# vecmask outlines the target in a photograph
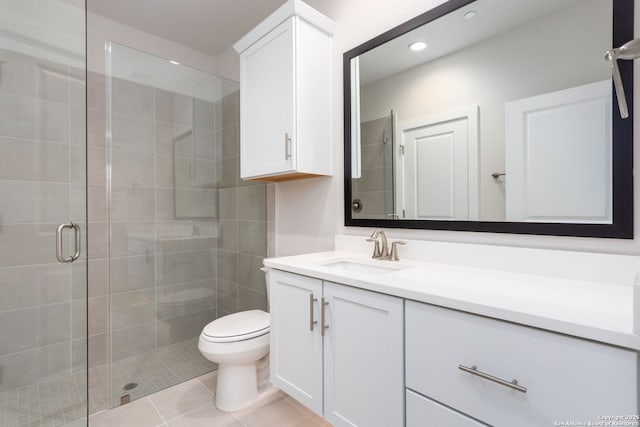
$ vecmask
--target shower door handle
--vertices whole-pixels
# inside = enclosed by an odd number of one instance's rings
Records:
[[[73,255],[72,256],[72,261],[74,261],[78,259],[80,255],[81,249],[81,231],[80,226],[76,223],[71,223],[73,224],[74,234],[75,250]]]
[[[79,225],[71,222],[61,224],[57,227],[56,234],[56,256],[57,260],[61,263],[70,263],[78,259],[80,255],[81,247],[81,233]],[[74,237],[75,249],[73,255],[69,256],[63,256],[63,237],[62,237],[64,229],[74,229]]]

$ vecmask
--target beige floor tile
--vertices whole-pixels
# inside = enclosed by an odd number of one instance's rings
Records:
[[[90,423],[91,427],[155,427],[163,424],[165,422],[158,413],[148,398],[143,398],[126,405],[110,410],[101,412],[90,417]]]
[[[198,379],[193,379],[154,394],[149,397],[164,419],[168,421],[180,416],[188,413],[199,407],[213,402],[212,394],[208,390]]]
[[[166,425],[169,427],[243,427],[236,417],[229,413],[218,410],[213,403],[210,403],[182,416],[171,421]]]
[[[308,408],[290,396],[285,394],[285,398],[287,402],[291,404],[300,410],[305,413],[313,420],[317,423],[323,426],[327,426],[331,427],[331,424],[325,421],[324,418],[318,415]]]
[[[65,424],[64,423],[64,427],[85,427],[87,426],[87,422],[86,419],[82,418],[84,419],[79,419],[69,423]]]
[[[215,396],[216,392],[217,380],[217,370],[216,370],[198,377],[197,379]]]
[[[269,395],[263,396],[258,402],[244,410],[234,413],[246,427],[316,427],[321,425],[316,420],[287,401],[285,393],[280,392],[276,392]]]

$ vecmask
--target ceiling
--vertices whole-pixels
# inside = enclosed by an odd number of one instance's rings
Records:
[[[215,56],[233,44],[279,7],[286,0],[115,0],[87,0],[88,11],[141,30],[208,54]]]

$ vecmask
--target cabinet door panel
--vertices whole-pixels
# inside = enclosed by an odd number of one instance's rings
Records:
[[[324,282],[324,295],[328,304],[326,308],[326,328],[324,343],[325,375],[325,418],[335,426],[390,427],[402,426],[404,417],[403,344],[403,301],[398,298],[357,289],[342,285]]]
[[[310,331],[310,296],[318,299],[313,305],[314,319],[319,320],[319,303],[322,292],[322,284],[320,280],[279,271],[271,270],[269,274],[271,317],[270,350],[270,367],[272,383],[315,412],[322,416],[322,339],[317,324]]]
[[[241,92],[241,174],[242,178],[263,176],[295,170],[295,159],[291,152],[296,136],[294,113],[296,106],[294,91],[295,84],[294,67],[294,43],[295,19],[291,17],[262,38],[241,54],[240,62],[242,87]],[[286,133],[292,141],[287,148]]]

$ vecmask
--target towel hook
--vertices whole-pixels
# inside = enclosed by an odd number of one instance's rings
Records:
[[[605,53],[605,60],[609,61],[611,65],[613,82],[617,97],[620,113],[622,118],[625,119],[629,117],[629,113],[623,84],[617,61],[618,59],[629,60],[633,60],[640,57],[640,39],[634,39],[617,48],[609,50]]]

